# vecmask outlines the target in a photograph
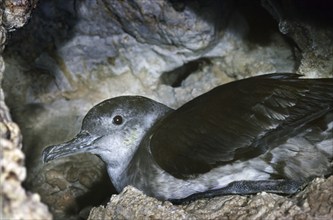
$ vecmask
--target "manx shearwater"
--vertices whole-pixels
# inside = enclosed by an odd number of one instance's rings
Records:
[[[263,191],[279,193],[294,193],[304,183],[315,177],[332,174],[333,138],[333,79],[302,79],[298,74],[269,74],[236,81],[222,85],[188,102],[178,109],[174,110],[160,103],[141,96],[124,96],[108,99],[94,106],[83,119],[81,131],[75,138],[65,143],[48,147],[43,151],[43,160],[47,162],[62,157],[84,152],[89,152],[100,156],[106,164],[109,176],[116,189],[120,192],[126,185],[131,185],[161,200],[178,200],[223,194],[248,194]]]

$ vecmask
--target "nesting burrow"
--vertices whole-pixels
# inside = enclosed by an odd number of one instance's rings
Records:
[[[326,12],[323,4],[297,0],[282,4],[278,1],[214,0],[207,1],[201,0],[192,1],[182,0],[127,1],[109,0],[83,1],[69,0],[45,0],[37,3],[31,15],[27,9],[16,12],[30,18],[23,28],[18,29],[15,25],[5,25],[11,17],[3,21],[4,32],[7,38],[5,51],[2,55],[6,67],[2,74],[2,86],[12,119],[19,127],[21,132],[25,166],[27,174],[23,184],[25,189],[39,194],[43,203],[47,204],[55,219],[70,219],[87,218],[91,207],[106,204],[115,191],[107,175],[103,162],[96,156],[89,154],[83,154],[57,160],[43,165],[40,152],[47,146],[65,141],[73,137],[80,129],[82,118],[93,105],[108,98],[123,95],[143,95],[175,108],[218,85],[237,79],[260,74],[276,72],[295,72],[314,77],[333,77],[333,46],[332,15]],[[4,1],[2,8],[19,7],[8,4]],[[13,23],[23,21],[13,17]]]

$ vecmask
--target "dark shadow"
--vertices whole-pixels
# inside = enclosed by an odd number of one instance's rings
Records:
[[[281,20],[298,21],[304,23],[311,23],[316,25],[320,27],[332,27],[333,21],[333,1],[329,0],[322,0],[318,1],[308,0],[291,0],[287,1],[287,0],[283,1],[279,0],[262,0],[262,4],[270,13],[276,20]]]
[[[270,15],[268,11],[263,8],[260,0],[254,0],[250,1],[244,0],[237,0],[235,6],[235,10],[238,11],[245,20],[248,26],[248,31],[244,39],[251,43],[260,45],[265,46],[270,44],[272,39],[271,40],[271,35],[275,33],[280,34],[278,27],[278,22]]]
[[[207,1],[203,0],[197,0],[193,1],[187,0],[168,0],[173,7],[177,11],[183,11],[187,7],[196,13],[200,17],[204,19],[220,29],[224,28],[230,22],[234,19],[231,15],[235,13],[239,13],[243,17],[247,24],[247,27],[236,27],[231,31],[238,32],[244,32],[244,29],[248,29],[248,33],[245,37],[249,42],[263,45],[267,45],[271,41],[270,37],[272,33],[279,33],[277,21],[262,7],[260,0],[254,0],[250,1],[246,0],[226,1],[216,0],[211,0]]]
[[[87,193],[83,195],[76,198],[76,201],[77,207],[73,208],[69,207],[65,210],[65,214],[69,215],[70,216],[79,216],[79,214],[81,219],[87,219],[86,213],[87,215],[90,212],[85,213],[79,213],[87,207],[89,212],[90,207],[98,206],[103,205],[105,206],[109,201],[112,194],[116,194],[117,193],[108,176],[106,169],[103,169],[103,174],[102,178],[98,181],[95,182],[95,183]]]
[[[333,1],[331,0],[321,0],[317,1],[311,0],[294,0],[296,9],[299,10],[300,16],[303,19],[309,21],[313,21],[317,23],[319,25],[324,25],[332,27],[333,23]]]
[[[25,26],[13,32],[9,33],[8,38],[8,42],[3,56],[18,56],[24,59],[28,63],[33,63],[40,54],[46,51],[51,53],[73,37],[73,30],[78,20],[76,12],[76,8],[80,1],[72,0],[44,0],[38,2],[37,6],[33,11],[30,19]]]
[[[202,68],[203,66],[211,64],[211,62],[209,58],[199,58],[201,59],[194,60],[187,63],[173,70],[166,72],[163,73],[160,78],[162,83],[166,85],[169,85],[173,87],[180,87],[183,81],[191,74]]]

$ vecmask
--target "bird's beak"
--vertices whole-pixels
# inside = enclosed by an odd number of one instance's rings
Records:
[[[76,137],[69,141],[62,144],[49,146],[50,147],[45,148],[42,154],[43,162],[45,163],[55,159],[72,155],[80,153],[88,152],[93,146],[93,142],[98,138],[96,138],[90,135],[86,132],[80,132]]]

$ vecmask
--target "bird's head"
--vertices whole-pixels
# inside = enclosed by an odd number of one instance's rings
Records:
[[[103,101],[92,108],[86,115],[83,120],[81,130],[73,139],[62,144],[47,147],[43,152],[43,161],[46,162],[62,157],[80,153],[89,152],[100,156],[104,162],[111,166],[131,158],[145,135],[152,126],[161,118],[172,109],[162,104],[141,96],[122,96]]]

